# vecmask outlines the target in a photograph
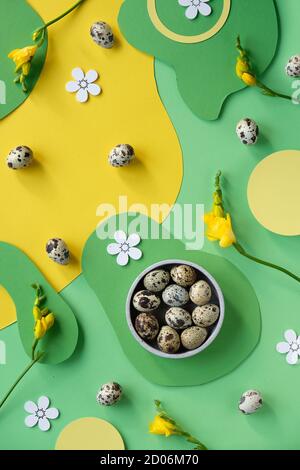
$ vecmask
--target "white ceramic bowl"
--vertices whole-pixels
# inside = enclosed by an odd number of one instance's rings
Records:
[[[203,351],[215,340],[221,329],[224,320],[225,306],[223,294],[216,280],[202,267],[189,261],[174,259],[169,259],[153,264],[143,271],[135,280],[129,290],[126,303],[126,317],[129,328],[133,336],[140,345],[152,354],[165,358],[174,359],[181,359],[191,357]],[[145,289],[143,282],[144,277],[151,271],[155,269],[162,269],[166,268],[169,272],[174,265],[182,265],[182,264],[191,266],[198,272],[198,280],[204,280],[208,282],[212,290],[212,295],[211,302],[216,304],[219,306],[220,310],[218,321],[208,329],[209,335],[204,343],[198,348],[188,351],[181,348],[178,353],[172,354],[162,352],[158,347],[155,340],[151,342],[147,342],[139,336],[135,329],[135,319],[140,312],[136,311],[132,304],[132,299],[136,292]],[[160,321],[160,326],[162,323],[164,312],[168,307],[162,303],[159,309],[151,313],[154,313]]]

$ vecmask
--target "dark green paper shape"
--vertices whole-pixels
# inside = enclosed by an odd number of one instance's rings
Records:
[[[45,355],[40,362],[51,364],[58,364],[68,359],[73,353],[76,347],[78,338],[78,328],[76,319],[72,310],[56,291],[53,289],[32,261],[20,250],[12,245],[0,241],[0,283],[8,292],[15,304],[17,313],[18,326],[21,340],[26,353],[31,357],[31,349],[34,338],[33,335],[34,321],[32,311],[35,298],[35,292],[31,285],[33,283],[37,283],[42,286],[47,297],[46,305],[54,312],[56,319],[54,326],[40,342],[37,350],[45,351]]]
[[[1,0],[0,3],[0,120],[5,117],[19,106],[27,99],[34,87],[40,75],[46,58],[47,48],[47,37],[42,47],[39,48],[33,60],[30,75],[27,80],[28,92],[24,93],[20,85],[14,83],[15,73],[15,65],[13,61],[6,56],[14,49],[26,47],[33,44],[32,37],[33,31],[44,24],[41,18],[25,0]]]
[[[124,352],[130,361],[141,374],[151,382],[167,386],[186,386],[203,384],[218,378],[234,370],[253,350],[257,344],[260,337],[261,327],[260,309],[256,295],[248,280],[233,264],[222,257],[209,254],[202,251],[187,251],[182,241],[171,239],[143,240],[139,246],[143,252],[143,258],[138,261],[131,260],[125,268],[117,265],[115,256],[109,255],[106,250],[111,240],[100,240],[95,231],[85,245],[82,260],[83,273],[87,281],[98,297],[118,337]],[[153,355],[140,346],[130,333],[126,320],[125,307],[128,290],[135,279],[143,270],[152,264],[167,259],[181,259],[197,263],[205,268],[215,277],[223,291],[225,299],[225,319],[221,332],[213,344],[200,354],[191,358],[177,360],[161,358]],[[144,216],[139,216],[140,221],[150,228],[150,219]],[[115,220],[116,229],[121,228],[126,232],[118,215]],[[114,217],[103,223],[104,230],[114,221]],[[159,232],[160,228],[156,222],[152,221],[155,232]],[[105,332],[99,330],[99,341]],[[134,220],[134,216],[129,215],[128,221]],[[140,229],[134,227],[130,232],[134,232]]]
[[[275,6],[273,0],[232,0],[231,9],[228,19],[222,29],[213,37],[203,42],[194,44],[185,44],[173,41],[161,34],[154,26],[149,17],[147,9],[147,0],[125,0],[120,10],[118,21],[121,30],[128,42],[137,48],[161,60],[174,68],[176,75],[179,92],[187,105],[197,116],[207,120],[214,120],[219,117],[223,103],[228,96],[244,87],[243,83],[235,76],[235,68],[237,53],[235,46],[237,35],[241,35],[243,46],[253,52],[259,74],[263,73],[270,63],[276,51],[278,36],[278,21]],[[168,28],[177,33],[189,36],[208,31],[216,22],[220,15],[223,0],[215,0],[210,3],[214,11],[210,17],[204,17],[200,15],[193,21],[186,19],[184,13],[184,8],[180,6],[176,0],[156,0],[157,10],[160,19]]]

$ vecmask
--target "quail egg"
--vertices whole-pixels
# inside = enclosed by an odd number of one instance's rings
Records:
[[[137,332],[143,339],[151,341],[152,340],[158,335],[159,329],[159,325],[158,321],[155,316],[149,313],[141,313],[136,317],[135,324],[135,328]]]
[[[118,145],[112,149],[109,155],[109,162],[111,166],[116,167],[121,167],[128,166],[131,162],[135,156],[133,147],[131,145],[127,144],[120,144]]]
[[[208,304],[201,306],[197,306],[192,313],[192,318],[195,325],[203,327],[207,327],[213,325],[217,320],[219,316],[220,310],[218,306],[213,304]]]
[[[293,77],[300,77],[300,55],[295,55],[291,57],[288,62],[285,69],[288,76]]]
[[[163,291],[162,296],[164,302],[168,305],[173,307],[179,307],[185,305],[189,300],[189,295],[186,289],[182,287],[175,284],[172,284],[169,286]]]
[[[96,398],[98,403],[105,406],[109,406],[113,405],[118,402],[121,398],[122,394],[122,388],[118,383],[114,382],[110,382],[101,386]]]
[[[181,340],[182,344],[186,349],[191,350],[195,349],[201,346],[201,345],[205,340],[207,336],[207,331],[203,328],[197,326],[193,326],[184,330],[181,334]]]
[[[96,22],[91,26],[90,31],[91,36],[94,42],[98,45],[104,48],[109,49],[113,47],[114,43],[114,36],[112,30],[112,29],[106,22],[100,21],[101,22]]]
[[[62,239],[58,238],[53,238],[49,240],[48,241],[46,245],[46,251],[48,255],[49,258],[55,262],[62,265],[66,265],[69,263],[70,259],[70,253],[67,245]]]
[[[190,289],[189,295],[192,302],[199,306],[206,304],[210,301],[212,293],[211,292],[211,288],[207,282],[203,280],[201,280],[194,284],[193,285]]]
[[[263,400],[261,395],[259,391],[253,390],[249,390],[242,394],[242,395],[239,402],[239,409],[242,413],[247,414],[251,414],[255,413],[258,409],[262,407],[263,403]]]
[[[168,284],[170,280],[170,273],[164,270],[158,269],[153,271],[152,271],[145,276],[144,281],[144,285],[146,289],[152,292],[159,292],[163,290]]]
[[[237,135],[242,143],[246,145],[252,145],[256,143],[259,135],[259,128],[255,121],[249,118],[245,118],[240,121],[237,125],[236,130]]]
[[[173,328],[177,330],[182,330],[191,326],[192,324],[192,319],[190,313],[184,309],[179,307],[173,307],[168,310],[167,311],[165,315],[165,320],[167,324],[168,325]]]
[[[180,338],[177,332],[172,328],[168,326],[163,326],[161,329],[157,339],[157,343],[159,348],[162,352],[173,354],[177,352],[179,350],[180,346]]]
[[[171,276],[174,282],[179,285],[183,287],[188,287],[195,283],[197,278],[197,274],[195,270],[195,269],[190,266],[186,265],[180,265],[173,268],[172,268],[171,272]]]
[[[8,155],[6,160],[7,164],[8,167],[15,170],[24,168],[29,167],[33,160],[33,153],[31,149],[29,147],[25,146],[17,146],[17,147],[11,150]]]
[[[157,309],[159,307],[160,303],[161,302],[159,297],[153,293],[147,290],[143,290],[138,292],[134,295],[133,302],[133,306],[140,312],[150,312]]]

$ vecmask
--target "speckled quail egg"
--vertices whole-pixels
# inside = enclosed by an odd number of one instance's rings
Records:
[[[166,271],[161,269],[157,269],[157,270],[152,271],[145,276],[144,281],[144,285],[146,289],[152,292],[159,292],[163,290],[168,284],[170,280],[170,276],[169,272]]]
[[[112,149],[108,157],[110,165],[114,167],[124,167],[129,165],[135,156],[133,147],[131,145],[127,144],[119,144]]]
[[[208,304],[201,306],[197,306],[192,313],[192,318],[195,325],[203,327],[207,327],[213,325],[217,320],[219,316],[220,310],[218,306],[213,304]]]
[[[161,302],[159,297],[153,293],[147,290],[143,290],[138,292],[134,295],[133,302],[133,307],[140,312],[150,312],[157,309],[159,307],[160,303]]]
[[[67,245],[62,239],[58,238],[53,238],[49,240],[48,241],[46,245],[46,251],[47,253],[49,258],[55,262],[62,265],[66,265],[69,263],[70,259],[70,254],[69,249]]]
[[[90,31],[91,36],[94,42],[98,45],[104,48],[109,49],[113,47],[114,43],[114,37],[112,29],[108,23],[101,21],[97,22],[96,22],[91,26]]]
[[[193,350],[201,346],[201,345],[205,340],[207,336],[207,332],[204,328],[196,326],[194,326],[184,330],[181,334],[181,340],[182,344],[185,348],[189,350]]]
[[[96,398],[98,403],[105,406],[110,406],[115,404],[121,399],[122,393],[122,389],[120,385],[118,383],[114,382],[110,382],[101,386]]]
[[[33,160],[33,153],[31,149],[29,147],[25,146],[17,146],[17,147],[11,150],[8,155],[6,160],[7,164],[8,167],[15,170],[24,168],[29,167]]]
[[[245,118],[238,122],[236,129],[236,133],[242,143],[246,145],[251,145],[256,144],[259,134],[259,128],[255,121],[249,118]]]
[[[180,307],[186,304],[189,300],[189,295],[186,289],[182,287],[175,284],[172,284],[169,286],[163,291],[162,296],[163,300],[167,305],[176,307]]]
[[[143,339],[151,341],[152,340],[158,335],[159,329],[159,325],[158,321],[154,315],[149,313],[141,313],[136,317],[135,324],[135,328],[137,332]]]
[[[207,282],[203,280],[199,280],[201,281],[196,282],[190,289],[189,295],[192,302],[199,306],[205,305],[206,304],[210,301],[212,293],[211,292],[211,288]]]
[[[197,274],[195,270],[195,269],[190,266],[186,265],[178,265],[180,266],[175,266],[171,271],[171,276],[174,282],[179,285],[183,287],[188,287],[195,283],[197,278]]]
[[[167,311],[165,315],[165,320],[167,324],[168,325],[173,328],[177,330],[181,330],[190,327],[192,324],[192,319],[190,313],[184,309],[179,307],[173,307],[168,310]]]
[[[242,395],[239,402],[239,409],[242,413],[247,414],[252,414],[256,412],[259,408],[261,408],[263,404],[263,400],[261,395],[259,391],[253,390],[249,390],[242,394]]]
[[[288,76],[293,77],[300,77],[300,55],[295,55],[291,57],[288,62],[285,69]]]
[[[157,339],[157,343],[159,348],[161,351],[166,353],[173,354],[177,352],[179,350],[180,346],[180,338],[177,332],[172,328],[168,326],[163,326],[161,329]]]

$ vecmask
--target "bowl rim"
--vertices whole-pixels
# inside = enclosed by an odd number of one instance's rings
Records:
[[[204,268],[198,264],[190,261],[179,259],[166,259],[153,264],[144,269],[135,279],[132,283],[127,295],[126,304],[126,320],[131,333],[136,341],[145,349],[152,354],[163,358],[174,359],[181,359],[195,356],[207,348],[217,337],[223,325],[225,313],[225,303],[222,291],[216,279]],[[157,268],[161,268],[167,264],[189,265],[204,274],[211,283],[215,289],[218,297],[220,309],[219,319],[213,332],[208,339],[199,347],[193,350],[187,351],[183,353],[173,354],[166,353],[154,348],[150,345],[142,338],[138,334],[136,331],[131,318],[131,303],[132,297],[137,285],[147,273]]]

